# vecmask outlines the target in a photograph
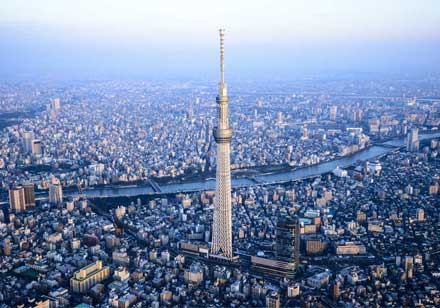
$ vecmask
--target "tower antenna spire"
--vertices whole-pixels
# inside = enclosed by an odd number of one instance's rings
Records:
[[[224,82],[224,41],[225,29],[219,29],[220,39],[220,58],[221,80],[221,84],[225,83]]]

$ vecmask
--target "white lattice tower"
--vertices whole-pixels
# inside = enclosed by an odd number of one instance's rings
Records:
[[[216,181],[216,191],[214,207],[213,228],[211,253],[228,258],[233,258],[232,249],[232,219],[231,196],[230,152],[230,144],[232,136],[232,130],[229,126],[228,115],[228,107],[227,86],[224,80],[224,30],[220,29],[220,57],[221,79],[219,86],[219,92],[216,99],[218,106],[218,126],[214,128],[213,134],[217,144],[217,158]]]

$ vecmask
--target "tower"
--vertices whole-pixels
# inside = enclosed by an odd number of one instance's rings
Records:
[[[224,30],[220,28],[220,57],[221,79],[219,85],[219,91],[216,98],[218,114],[218,120],[217,127],[214,128],[213,133],[217,146],[216,190],[214,208],[213,223],[212,227],[213,231],[212,239],[211,254],[219,256],[228,259],[232,259],[232,219],[231,196],[230,152],[230,146],[233,130],[229,127],[228,112],[228,105],[227,86],[224,80]]]

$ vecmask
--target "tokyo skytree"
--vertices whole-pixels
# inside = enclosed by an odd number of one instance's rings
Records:
[[[224,79],[224,30],[220,28],[220,59],[221,79],[219,85],[219,91],[216,98],[218,114],[218,126],[214,128],[213,133],[217,146],[216,188],[212,230],[213,228],[211,254],[228,259],[233,259],[232,246],[232,218],[231,195],[230,151],[230,146],[233,130],[229,127],[228,112],[228,105],[227,86]]]

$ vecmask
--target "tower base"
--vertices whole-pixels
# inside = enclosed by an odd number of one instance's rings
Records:
[[[239,261],[239,256],[227,257],[222,255],[212,254],[208,254],[208,258],[216,261],[220,263],[234,263]]]

